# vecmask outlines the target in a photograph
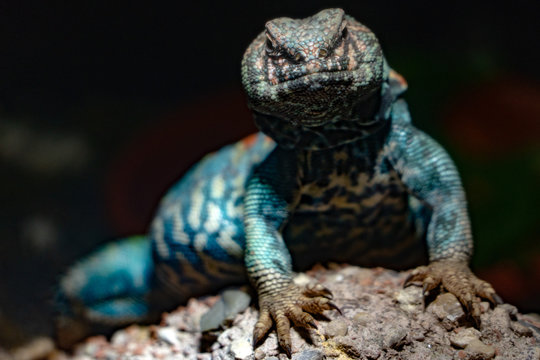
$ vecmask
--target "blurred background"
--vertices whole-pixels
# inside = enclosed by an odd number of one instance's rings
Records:
[[[345,11],[371,28],[378,36],[391,66],[407,78],[410,90],[405,94],[415,124],[441,142],[454,158],[462,175],[469,201],[476,246],[473,267],[480,276],[492,282],[501,296],[524,312],[540,312],[540,187],[540,57],[537,1],[483,2],[457,0],[438,7],[427,1],[322,1],[298,2],[277,0],[273,1],[215,2],[122,4],[110,3],[0,1],[0,347],[16,346],[32,336],[52,333],[51,300],[59,274],[71,263],[101,243],[125,235],[145,232],[161,195],[192,164],[204,154],[255,131],[240,85],[240,62],[244,50],[269,19],[281,16],[302,18],[328,7],[343,7]]]

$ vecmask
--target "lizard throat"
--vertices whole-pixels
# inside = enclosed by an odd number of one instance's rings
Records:
[[[331,122],[326,121],[318,122],[314,119],[308,123],[287,119],[269,114],[264,114],[254,109],[255,121],[260,130],[273,139],[280,146],[287,149],[310,150],[324,150],[364,139],[377,133],[388,125],[387,116],[387,102],[385,98],[389,96],[388,86],[385,86],[365,97],[353,107],[354,115],[346,118],[338,118]]]

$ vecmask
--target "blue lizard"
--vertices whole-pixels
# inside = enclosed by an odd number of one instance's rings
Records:
[[[334,261],[402,269],[429,263],[415,269],[410,281],[423,281],[425,291],[442,286],[457,296],[476,319],[480,314],[478,295],[494,301],[496,294],[489,284],[477,278],[469,269],[468,262],[472,253],[472,238],[465,197],[457,170],[444,149],[428,136],[412,125],[406,104],[401,97],[406,88],[404,79],[388,66],[376,37],[369,29],[339,9],[328,9],[306,19],[279,18],[268,22],[264,31],[249,45],[242,62],[242,80],[255,121],[261,132],[206,157],[193,167],[163,198],[147,236],[128,238],[103,247],[71,268],[61,281],[57,302],[60,315],[58,325],[64,337],[75,336],[74,323],[79,325],[81,335],[92,324],[117,326],[137,321],[152,321],[162,309],[179,304],[190,297],[215,291],[224,286],[249,281],[257,291],[260,313],[254,332],[254,343],[260,341],[275,322],[281,347],[290,355],[290,320],[297,326],[314,327],[311,314],[337,308],[328,290],[316,284],[303,288],[292,283],[292,271],[305,269],[317,262]]]

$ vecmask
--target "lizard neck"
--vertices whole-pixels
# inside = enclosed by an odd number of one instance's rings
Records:
[[[255,121],[260,130],[270,137],[281,147],[286,149],[302,151],[308,150],[313,151],[320,151],[338,147],[342,145],[362,140],[380,131],[389,120],[391,105],[395,98],[388,82],[383,82],[380,88],[358,100],[355,106],[353,118],[347,119],[341,118],[316,127],[303,126],[297,122],[288,120],[254,111]]]
[[[291,159],[296,165],[302,184],[311,183],[318,183],[322,186],[333,177],[338,176],[354,176],[359,173],[369,173],[373,170],[391,128],[391,121],[382,121],[377,129],[368,135],[360,139],[325,149],[299,149],[291,150]]]

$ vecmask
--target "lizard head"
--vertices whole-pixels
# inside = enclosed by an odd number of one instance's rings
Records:
[[[367,120],[372,114],[367,115],[358,109],[362,103],[378,94],[385,75],[385,63],[381,48],[374,34],[366,27],[347,15],[340,9],[326,9],[313,16],[303,19],[278,18],[266,23],[265,31],[252,42],[246,51],[242,63],[242,81],[247,94],[250,107],[257,113],[279,119],[303,128],[314,128],[341,120],[354,121]]]

